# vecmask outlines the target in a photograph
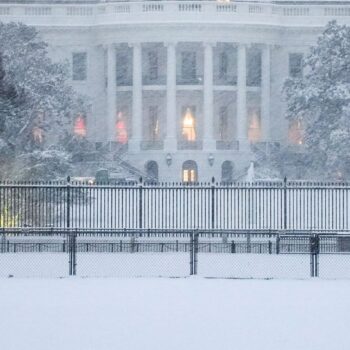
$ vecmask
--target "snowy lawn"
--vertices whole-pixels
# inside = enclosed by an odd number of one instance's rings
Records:
[[[0,349],[15,350],[177,350],[234,350],[348,350],[350,342],[350,282],[331,280],[227,280],[195,278],[167,279],[156,278],[116,279],[85,279],[77,277],[62,279],[0,279]]]

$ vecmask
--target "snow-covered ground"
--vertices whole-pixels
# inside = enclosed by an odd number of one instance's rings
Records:
[[[349,326],[350,322],[350,281],[320,280],[225,280],[196,278],[166,279],[157,278],[115,279],[85,279],[77,277],[62,279],[0,279],[0,349],[11,350],[202,350],[348,350],[350,342]]]

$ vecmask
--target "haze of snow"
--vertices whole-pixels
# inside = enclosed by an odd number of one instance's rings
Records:
[[[286,281],[282,280],[222,280],[195,278],[177,279],[94,279],[69,278],[65,279],[0,279],[0,349],[13,350],[115,350],[180,350],[232,349],[247,350],[349,350],[350,336],[348,329],[350,322],[350,282],[331,280]]]

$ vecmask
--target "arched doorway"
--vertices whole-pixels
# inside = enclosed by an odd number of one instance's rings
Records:
[[[230,161],[225,161],[222,163],[221,172],[221,181],[224,182],[232,182],[233,180],[233,163]]]
[[[146,173],[149,179],[156,181],[158,181],[158,166],[157,162],[153,161],[148,161],[146,164],[145,169],[146,167]]]
[[[198,179],[198,168],[196,162],[192,160],[188,160],[183,163],[182,170],[182,181],[188,183],[192,183],[197,181]]]

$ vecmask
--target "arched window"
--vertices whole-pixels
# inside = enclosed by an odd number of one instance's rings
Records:
[[[182,181],[188,183],[192,182],[196,182],[198,178],[198,168],[196,162],[191,160],[190,160],[183,162],[182,173]]]
[[[194,112],[194,107],[187,107],[184,111],[183,115],[182,126],[182,136],[185,141],[195,141],[196,139],[196,122]]]
[[[81,137],[86,137],[86,121],[84,116],[80,114],[79,114],[75,120],[74,125],[74,134]]]
[[[155,181],[158,181],[158,166],[157,162],[153,161],[148,161],[146,164],[145,169],[146,167],[146,173],[148,177],[149,178]]]
[[[224,182],[232,182],[233,180],[233,163],[230,161],[225,161],[222,163],[221,172],[221,181]]]

